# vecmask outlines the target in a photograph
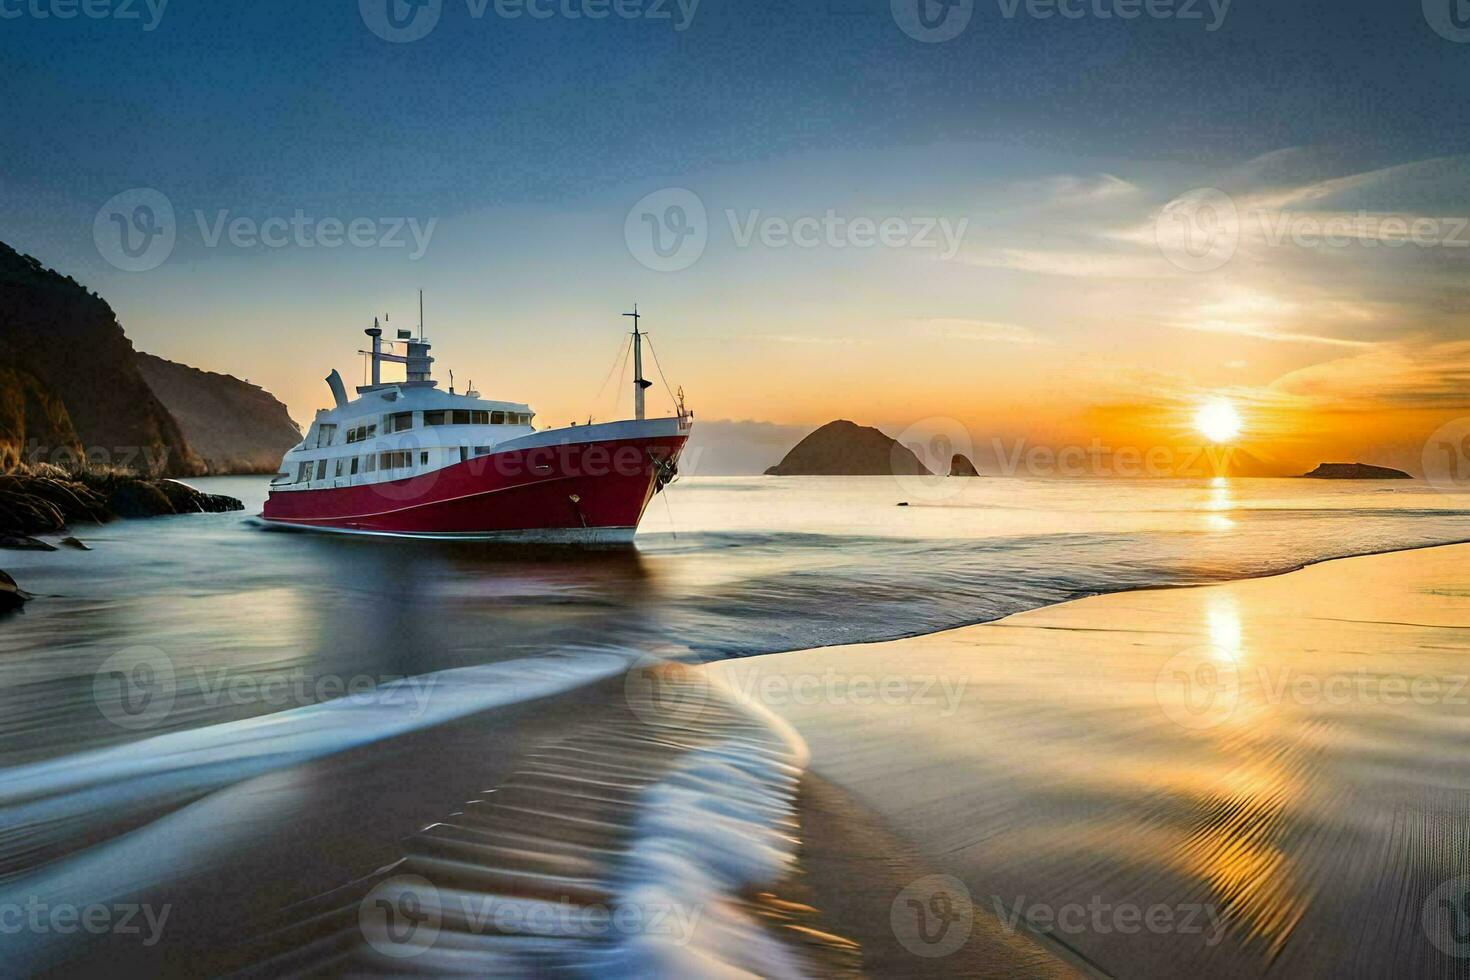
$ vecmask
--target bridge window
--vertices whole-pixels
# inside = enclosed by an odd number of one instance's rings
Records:
[[[452,414],[453,418],[453,424],[459,425],[466,424],[471,424],[472,416],[470,410],[454,410]]]
[[[506,413],[498,411],[491,413],[490,425],[491,423],[496,425],[505,424],[506,418]]]
[[[319,448],[331,445],[334,438],[337,427],[335,424],[321,424],[318,429],[317,440],[316,446]]]
[[[384,432],[391,433],[409,430],[413,427],[413,412],[402,412],[388,415],[384,417]]]
[[[326,478],[327,460],[323,459],[318,461],[317,462],[317,469],[315,479],[322,480]]]
[[[359,458],[353,457],[350,463],[350,475],[356,476],[359,471]]]
[[[424,424],[427,426],[438,426],[447,424],[447,412],[443,411],[426,411],[424,414]]]
[[[299,463],[297,482],[308,482],[311,478],[314,466],[314,462],[309,460]]]
[[[473,423],[479,425],[490,424],[490,413],[487,411],[473,411]]]

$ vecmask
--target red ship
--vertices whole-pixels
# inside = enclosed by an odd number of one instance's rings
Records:
[[[643,337],[635,307],[631,340],[634,397],[633,419],[536,429],[535,414],[527,404],[482,399],[476,391],[442,391],[430,376],[433,359],[422,332],[398,331],[404,354],[386,353],[379,324],[369,329],[371,383],[357,388],[357,398],[349,400],[338,371],[326,378],[337,405],[318,412],[302,442],[286,453],[260,518],[269,524],[325,532],[430,538],[595,544],[631,542],[650,499],[673,479],[694,419],[679,400],[676,416],[646,418],[642,354]],[[405,381],[382,382],[383,362],[404,364]]]

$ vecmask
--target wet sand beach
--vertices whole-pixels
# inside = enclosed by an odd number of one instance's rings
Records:
[[[829,782],[912,850],[913,865],[866,897],[865,912],[893,910],[894,933],[925,927],[920,908],[968,900],[986,929],[1037,935],[1051,948],[1070,950],[1089,971],[1119,976],[1463,976],[1470,972],[1466,898],[1470,866],[1470,546],[1452,546],[1328,562],[1286,575],[1212,586],[1098,596],[926,637],[722,662],[701,668],[790,721],[810,746],[812,777]],[[845,868],[827,867],[828,888],[855,887]],[[899,890],[910,885],[921,892],[916,906]],[[914,964],[945,963],[915,954]]]

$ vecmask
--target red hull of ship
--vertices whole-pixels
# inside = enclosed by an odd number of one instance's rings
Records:
[[[400,480],[312,490],[272,491],[261,515],[268,522],[307,529],[353,533],[435,537],[587,541],[630,540],[655,489],[661,466],[677,461],[687,435],[623,439],[502,451]]]

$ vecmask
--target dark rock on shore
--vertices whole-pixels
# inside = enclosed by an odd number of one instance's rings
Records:
[[[980,475],[971,460],[963,454],[955,454],[952,459],[949,473],[950,477],[976,477]]]
[[[1361,463],[1323,463],[1310,473],[1304,474],[1302,478],[1317,479],[1348,480],[1354,479],[1363,480],[1413,480],[1411,474],[1395,469]]]
[[[0,549],[13,550],[46,551],[57,551],[57,547],[37,538],[24,535],[17,535],[0,533]]]
[[[4,571],[0,571],[0,614],[11,612],[22,608],[25,602],[32,598],[30,594],[20,589],[14,579]]]
[[[56,467],[45,466],[0,475],[0,535],[23,537],[36,534],[62,532],[72,523],[102,523],[120,517],[144,517],[174,514],[243,510],[243,503],[232,497],[205,493],[173,480],[148,480],[128,474],[83,472],[68,473]]]
[[[858,425],[848,420],[837,420],[824,425],[801,440],[779,464],[766,470],[766,475],[932,475],[913,452],[877,429]]]

